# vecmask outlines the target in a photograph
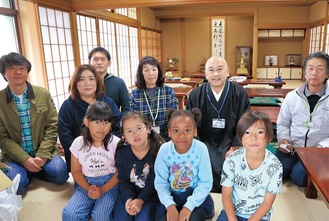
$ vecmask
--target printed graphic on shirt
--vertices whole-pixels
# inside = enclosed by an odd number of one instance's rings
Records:
[[[243,211],[243,207],[247,204],[247,201],[245,200],[239,200],[236,204],[235,206],[234,204],[234,210],[241,213]]]
[[[239,175],[236,177],[235,186],[235,187],[242,190],[247,191],[248,187],[248,180],[244,177]]]
[[[83,160],[85,161],[88,167],[88,171],[96,176],[103,176],[109,174],[109,168],[108,168],[104,165],[109,164],[106,162],[113,162],[113,158],[110,154],[102,152],[97,152],[91,151],[86,155],[85,155]]]
[[[281,184],[282,176],[282,166],[279,160],[268,151],[267,151],[263,162],[257,169],[253,170],[249,168],[243,147],[230,155],[224,163],[221,179],[221,184],[224,186],[233,186],[233,191],[237,193],[233,196],[234,208],[237,215],[244,216],[251,216],[259,207],[264,202],[265,193],[276,194],[280,191],[282,183]],[[268,220],[271,216],[272,210],[269,210],[263,218]]]
[[[142,174],[138,175],[136,169],[136,164],[134,164],[132,170],[131,168],[130,177],[130,181],[136,183],[134,184],[140,188],[144,188],[145,187],[145,183],[149,176],[150,168],[149,164],[147,163],[145,163],[143,169]]]
[[[188,162],[184,163],[174,164],[171,166],[171,172],[175,178],[172,183],[172,189],[175,190],[183,190],[187,189],[190,185],[190,184],[194,177],[193,171],[194,167]]]
[[[258,184],[262,184],[261,176],[262,174],[263,173],[256,175],[255,176],[251,175],[249,177],[251,181],[251,186],[253,187]]]

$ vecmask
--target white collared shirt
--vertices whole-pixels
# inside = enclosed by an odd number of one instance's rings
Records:
[[[223,91],[223,88],[219,93],[215,92],[211,87],[211,89],[214,95],[217,102],[218,102]]]

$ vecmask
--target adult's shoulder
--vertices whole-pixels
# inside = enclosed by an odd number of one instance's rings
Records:
[[[34,96],[43,95],[49,95],[50,97],[50,93],[46,88],[34,85],[31,85],[34,93],[36,95]]]
[[[4,99],[6,95],[8,88],[7,90],[8,87],[8,86],[4,88],[5,89],[0,90],[0,98],[3,99]]]
[[[33,90],[35,90],[48,91],[43,87],[32,84],[29,84],[32,86]]]
[[[6,87],[1,90],[0,89],[0,94],[6,93],[8,86]]]
[[[70,96],[62,103],[61,108],[62,110],[62,107],[66,107],[64,108],[72,110],[70,111],[74,110],[73,112],[74,114],[74,111],[81,110],[86,111],[89,106],[89,103],[81,99],[74,99]]]
[[[122,78],[115,76],[114,77],[113,75],[112,80],[116,82],[123,83],[125,84],[124,80]],[[109,79],[111,79],[110,77]]]
[[[171,92],[175,90],[170,86],[164,84],[164,85],[159,88],[163,87],[161,88],[164,88],[168,93],[168,91]]]
[[[101,95],[97,100],[102,101],[108,104],[110,108],[111,108],[113,112],[120,112],[120,111],[117,105],[114,100],[110,97],[105,95],[105,94]]]
[[[65,104],[63,105],[68,105],[75,102],[74,98],[73,100],[71,96],[68,97],[68,98],[63,101],[62,105]]]
[[[112,105],[113,102],[114,104],[114,100],[110,97],[104,94],[103,94],[98,98],[96,99],[99,101],[103,101],[104,102]]]
[[[114,76],[114,79],[121,82],[123,82],[125,81],[121,78],[117,76]]]
[[[142,89],[140,89],[136,87],[137,88],[132,89],[131,93],[132,91],[132,94],[138,94],[142,93]]]
[[[65,108],[65,110],[71,108],[73,104],[74,100],[70,97],[66,99],[66,101],[65,99],[61,105],[59,112],[63,111]]]
[[[229,81],[226,82],[229,84],[230,84],[230,86],[232,89],[238,93],[247,94],[247,93],[243,86],[240,85],[236,83]]]
[[[204,83],[206,84],[201,84],[203,85],[199,86],[192,90],[192,91],[189,96],[196,96],[201,93],[205,91],[208,83]]]
[[[286,97],[285,97],[284,101],[292,99],[293,98],[294,100],[296,96],[300,97],[304,97],[306,98],[305,94],[304,93],[307,83],[305,83],[307,82],[303,83],[300,87],[296,88],[293,90],[287,93]]]

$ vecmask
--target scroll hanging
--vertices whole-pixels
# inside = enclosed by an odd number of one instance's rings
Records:
[[[211,32],[212,42],[211,40],[212,48],[212,56],[216,56],[225,57],[225,18],[212,18],[211,21],[211,28],[212,34]]]

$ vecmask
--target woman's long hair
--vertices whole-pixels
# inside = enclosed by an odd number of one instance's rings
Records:
[[[84,71],[88,70],[92,72],[96,80],[96,86],[97,88],[95,93],[95,97],[98,98],[103,94],[105,93],[105,89],[104,84],[101,78],[97,73],[94,67],[88,64],[83,64],[78,66],[77,66],[71,78],[69,86],[69,90],[71,98],[75,100],[81,99],[80,93],[79,92],[77,88],[77,85],[80,80],[81,76]]]

